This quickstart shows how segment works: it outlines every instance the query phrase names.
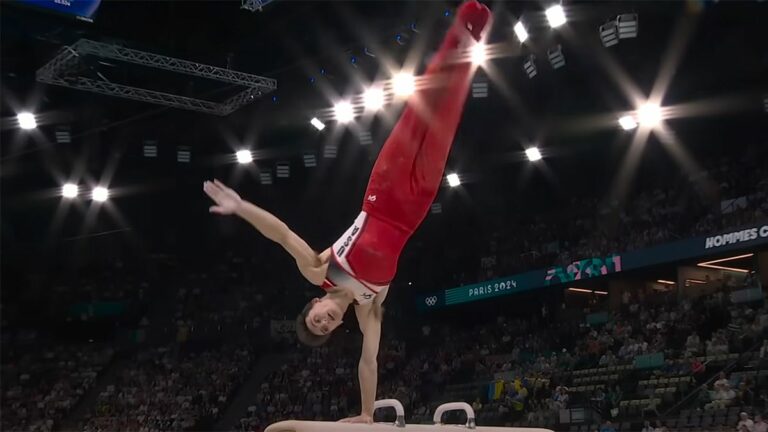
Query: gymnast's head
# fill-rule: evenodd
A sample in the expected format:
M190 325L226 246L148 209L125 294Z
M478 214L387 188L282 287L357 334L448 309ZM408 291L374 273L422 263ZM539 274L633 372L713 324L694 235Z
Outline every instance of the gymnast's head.
M309 302L306 305L298 316L296 322L296 331L299 340L306 345L311 346L318 346L323 344L329 339L331 332L337 328L343 321L343 316L346 311L347 304L342 304L333 296L329 294L319 298L314 298Z

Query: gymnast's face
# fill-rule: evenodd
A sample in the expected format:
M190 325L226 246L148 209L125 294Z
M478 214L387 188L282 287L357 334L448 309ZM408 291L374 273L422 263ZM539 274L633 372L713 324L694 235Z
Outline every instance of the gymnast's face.
M319 299L317 298L313 299L313 306L307 315L305 321L310 331L317 335L325 335L330 333L342 323L344 311L339 307L337 303L326 297Z

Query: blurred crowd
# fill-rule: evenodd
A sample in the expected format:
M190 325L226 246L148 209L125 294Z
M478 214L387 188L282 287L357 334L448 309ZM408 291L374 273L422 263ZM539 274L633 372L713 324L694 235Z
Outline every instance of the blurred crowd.
M2 369L2 429L7 431L18 430L51 432L59 421L66 416L92 387L103 368L112 360L113 352L111 348L92 345L78 346L53 346L48 348L36 345L17 348L4 346Z
M252 364L252 353L246 348L224 348L220 350L183 354L166 347L139 352L98 396L95 407L79 430L94 432L120 431L176 431L187 430L202 423L209 425L217 419L233 393L247 376Z

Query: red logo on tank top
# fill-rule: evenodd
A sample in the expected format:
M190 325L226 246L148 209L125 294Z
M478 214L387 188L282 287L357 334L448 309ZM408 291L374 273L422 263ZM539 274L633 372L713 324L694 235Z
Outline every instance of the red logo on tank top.
M354 236L358 233L360 229L358 226L354 226L352 231L351 233L344 242L339 248L337 252L337 256L340 257L343 255L346 249L351 243L354 238Z

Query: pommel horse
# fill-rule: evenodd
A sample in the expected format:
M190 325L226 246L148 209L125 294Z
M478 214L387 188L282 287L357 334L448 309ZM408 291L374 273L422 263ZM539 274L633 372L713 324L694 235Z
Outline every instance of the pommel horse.
M397 416L394 423L357 424L346 423L290 420L276 423L266 428L265 432L433 432L454 431L461 429L477 432L554 432L548 429L532 428L516 428L477 426L475 420L475 413L469 404L462 402L455 402L443 404L437 407L433 416L434 425L406 424L404 409L401 403L395 399L377 400L374 405L374 410L385 408L393 408ZM464 425L442 424L442 418L445 413L451 411L465 411L468 420Z

